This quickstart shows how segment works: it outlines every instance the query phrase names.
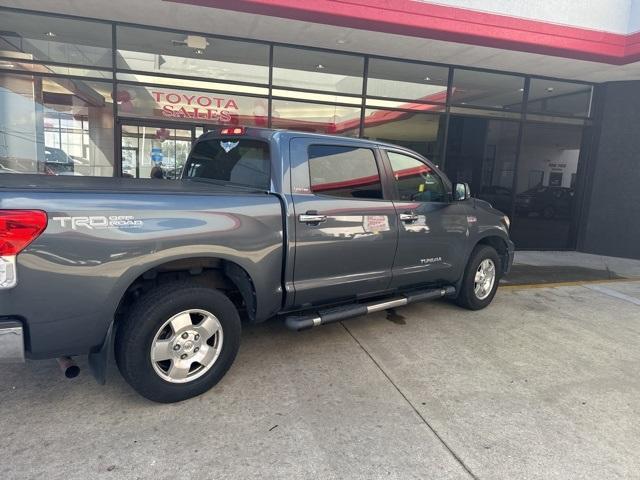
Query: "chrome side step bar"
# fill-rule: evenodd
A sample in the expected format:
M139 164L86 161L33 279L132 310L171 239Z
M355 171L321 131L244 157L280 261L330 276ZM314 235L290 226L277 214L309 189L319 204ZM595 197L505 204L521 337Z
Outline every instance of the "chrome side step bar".
M448 286L435 289L419 290L386 300L377 302L347 305L338 307L325 309L309 314L288 316L285 320L285 324L290 330L299 331L308 329L318 326L336 322L350 318L403 306L417 302L431 300L453 295L456 291L454 286Z

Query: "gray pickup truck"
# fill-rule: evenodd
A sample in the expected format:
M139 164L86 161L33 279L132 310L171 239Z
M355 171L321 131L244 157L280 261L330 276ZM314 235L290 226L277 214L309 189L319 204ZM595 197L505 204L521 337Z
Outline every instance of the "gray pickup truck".
M59 358L88 354L90 367L99 382L104 382L106 365L112 353L124 378L139 394L158 402L175 402L203 393L218 383L230 367L240 346L241 320L258 323L277 316L291 329L300 330L414 302L449 297L467 309L482 309L492 301L501 276L511 267L514 247L509 238L509 218L486 203L471 197L467 184L454 184L430 161L407 149L368 140L256 128L231 127L208 132L195 142L180 180L35 176L6 174L0 176L0 360Z

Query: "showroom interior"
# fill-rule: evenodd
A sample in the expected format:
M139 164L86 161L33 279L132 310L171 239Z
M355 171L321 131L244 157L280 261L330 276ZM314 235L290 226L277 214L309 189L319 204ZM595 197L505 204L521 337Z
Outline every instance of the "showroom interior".
M455 182L468 182L474 195L489 202L512 218L512 236L519 249L562 250L599 249L588 245L587 207L591 205L596 152L599 146L604 94L596 83L445 63L437 63L219 35L203 32L2 8L0 18L0 173L34 173L56 175L151 177L154 164L160 159L164 178L176 179L195 138L218 125L241 125L292 129L375 139L408 147L433 160ZM635 257L636 246L619 248L611 253Z

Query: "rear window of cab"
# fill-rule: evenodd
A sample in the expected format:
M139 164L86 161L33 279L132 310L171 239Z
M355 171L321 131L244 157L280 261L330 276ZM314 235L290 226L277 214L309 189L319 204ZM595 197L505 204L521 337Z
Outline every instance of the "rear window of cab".
M196 178L205 179L252 187L263 190L269 190L271 169L269 143L259 140L243 138L215 138L200 141L195 145L188 158L183 171L183 178Z

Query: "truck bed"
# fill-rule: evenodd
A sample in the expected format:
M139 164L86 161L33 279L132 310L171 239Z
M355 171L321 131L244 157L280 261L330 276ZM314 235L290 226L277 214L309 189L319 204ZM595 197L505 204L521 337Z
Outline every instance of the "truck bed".
M48 224L44 232L17 256L17 285L12 289L0 292L0 317L23 319L28 333L27 355L33 358L85 353L101 343L124 292L141 276L170 262L196 258L232 263L244 270L255 281L256 299L255 320L263 320L278 312L282 304L282 270L284 253L283 212L279 197L264 191L198 181L146 179L74 177L12 174L0 176L0 209L41 210L47 212Z

